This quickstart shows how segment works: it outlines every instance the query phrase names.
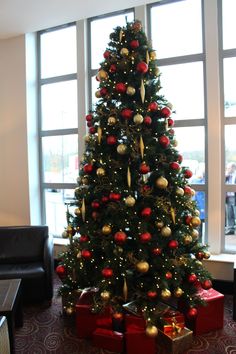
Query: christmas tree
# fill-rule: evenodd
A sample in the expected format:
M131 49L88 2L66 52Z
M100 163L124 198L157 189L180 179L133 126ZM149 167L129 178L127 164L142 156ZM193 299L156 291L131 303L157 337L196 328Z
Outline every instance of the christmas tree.
M89 134L85 137L85 151L81 161L77 187L75 191L75 213L67 212L68 225L62 236L68 237L70 242L67 250L62 254L61 263L56 269L63 282L59 292L66 298L65 308L70 312L75 304L74 294L84 288L93 287L97 289L94 296L93 310L98 311L109 304L117 314L122 312L124 303L134 302L137 310L142 312L150 325L155 325L157 309L160 303L181 299L186 305L188 316L196 316L196 305L202 301L197 295L197 291L200 286L206 289L211 287L211 277L203 266L201 260L210 256L206 246L198 241L200 223L199 212L192 198L195 193L189 183L192 173L188 167L182 166L182 157L176 148L177 144L173 127L172 106L160 93L160 73L155 51L147 39L140 22L136 20L123 27L117 27L110 35L110 41L104 53L104 57L97 75L98 86L96 107L86 117Z

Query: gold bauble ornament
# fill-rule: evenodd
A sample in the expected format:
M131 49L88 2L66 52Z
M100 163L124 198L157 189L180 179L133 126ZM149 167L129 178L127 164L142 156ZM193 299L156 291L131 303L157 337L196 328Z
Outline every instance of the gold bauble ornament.
M176 195L183 196L184 194L184 189L180 187L179 186L176 190Z
M89 183L89 182L88 178L84 177L81 179L82 184L84 185L88 185Z
M81 251L78 251L77 256L76 254L77 259L80 259L81 257Z
M200 216L200 211L196 209L194 212L194 213L196 216Z
M191 235L193 239L198 239L199 237L199 231L197 229L193 229Z
M162 176L160 177L155 181L156 185L159 189L163 189L167 188L168 184L168 180L164 177Z
M164 226L161 230L161 235L165 237L169 237L171 235L172 231L170 227L166 226Z
M184 238L184 244L187 245L191 243L192 241L192 236L190 235L185 235Z
M123 252L123 248L119 246L118 246L114 248L113 253L118 256L122 254Z
M166 300L170 298L171 297L171 293L170 290L166 289L165 289L161 291L161 295L162 299Z
M116 119L115 117L111 116L108 118L108 124L111 125L115 125L117 120Z
M202 266L202 262L200 260L196 260L195 263L197 266L201 267Z
M65 311L67 315L72 315L74 312L74 308L71 306L67 307L66 307Z
M80 216L81 215L81 211L80 208L76 208L74 211L74 213L76 216Z
M205 259L209 259L211 255L211 253L207 251L205 252L204 253L204 257Z
M124 57L128 56L129 54L129 50L127 48L123 48L120 50L120 54Z
M102 228L102 233L105 235L107 235L111 233L112 229L110 225L104 225Z
M84 138L85 142L88 143L90 142L91 138L91 136L90 135L86 135Z
M97 176L101 177L105 175L105 170L102 168L98 168L96 171Z
M63 230L62 237L63 238L68 238L69 236L69 235L66 230L64 232Z
M156 58L156 52L155 51L151 51L149 54L150 61L151 60L155 60Z
M148 325L146 328L145 332L147 336L153 338L157 337L158 333L158 328L156 326L152 325Z
M156 67L154 72L156 76L159 76L160 75L160 71L159 67Z
M145 273L148 272L149 268L149 263L145 261L141 261L137 263L136 262L136 267L137 271L141 273Z
M164 222L162 221L156 221L155 224L156 225L158 229L160 229L164 226Z
M108 73L104 70L99 70L97 76L100 80L106 80L108 77Z
M132 96L134 95L136 91L134 87L130 86L128 86L126 91L127 95Z
M109 300L111 295L109 291L105 291L101 292L100 296L103 301L108 301Z
M127 146L124 144L119 144L117 147L117 152L121 155L125 155L127 151Z
M175 139L172 140L172 145L173 147L177 147L178 145L178 141Z
M195 196L196 192L194 189L191 189L191 196Z
M133 207L136 202L135 198L131 196L128 196L125 200L125 202L126 206L131 207Z
M134 123L137 124L141 124L143 121L143 116L140 114L135 114L133 118Z
M101 98L101 94L100 90L97 90L95 93L95 97L97 98Z
M175 297L179 298L180 297L183 295L183 290L179 287L177 287L174 291L174 293Z
M192 216L191 223L193 227L195 227L199 226L201 224L201 220L198 216L194 216L193 218Z

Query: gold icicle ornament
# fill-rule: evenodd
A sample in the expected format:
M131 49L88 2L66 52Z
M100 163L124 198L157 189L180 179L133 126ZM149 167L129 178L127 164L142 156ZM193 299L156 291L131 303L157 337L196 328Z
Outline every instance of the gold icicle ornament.
M81 210L82 216L83 221L85 221L85 216L86 212L85 201L83 197Z
M123 32L122 28L119 33L119 41L122 42Z
M143 159L144 155L144 150L145 148L143 140L142 135L140 137L139 148L140 146L140 151L142 159Z
M146 62L148 66L149 64L150 58L149 57L149 53L147 49L146 54Z
M128 288L126 278L124 278L123 293L124 301L127 302L128 294Z
M173 223L175 224L176 223L176 219L175 210L172 206L170 209L170 211Z
M98 136L98 143L100 144L101 143L102 135L102 128L100 127L99 126L97 130Z
M144 84L143 79L141 79L140 94L142 103L144 103L145 97L145 88Z
M128 165L127 172L127 182L129 189L131 186L131 174L129 166Z

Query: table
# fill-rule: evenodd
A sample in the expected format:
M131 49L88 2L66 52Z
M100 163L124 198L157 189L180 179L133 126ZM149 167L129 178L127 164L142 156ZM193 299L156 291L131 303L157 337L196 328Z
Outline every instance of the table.
M6 316L8 324L8 328L10 345L11 354L13 354L15 350L14 341L14 334L15 326L22 326L23 324L22 304L21 299L21 279L5 279L0 281L0 315Z

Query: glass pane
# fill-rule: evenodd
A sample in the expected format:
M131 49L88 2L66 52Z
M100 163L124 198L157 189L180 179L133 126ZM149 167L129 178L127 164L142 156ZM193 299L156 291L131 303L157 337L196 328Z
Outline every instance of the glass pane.
M224 101L225 117L236 117L236 69L235 71L236 63L236 59L235 57L233 58L228 58L224 59Z
M223 49L225 49L236 48L236 36L235 38L236 28L235 16L236 10L236 4L235 0L223 0L222 3L222 8L223 14L222 12L223 17L222 21L223 23Z
M226 192L225 199L225 249L228 251L236 251L236 236L235 238L236 230L236 225L235 221L236 217L235 200L235 193L231 192Z
M193 63L172 65L160 67L161 75L160 79L162 88L160 91L160 94L164 94L167 99L173 104L173 107L176 112L173 116L174 119L191 119L204 118L204 90L203 67L203 62L195 62Z
M67 135L63 136L42 137L43 161L43 168L44 176L43 180L47 183L76 183L76 179L78 175L78 139L77 135Z
M197 205L197 209L199 210L200 214L199 216L201 220L201 224L198 230L199 232L199 241L201 242L205 242L205 224L206 220L205 199L205 192L201 191L196 191L195 196L191 199L194 200L195 200Z
M49 32L46 32L41 35L41 78L45 78L74 73L76 73L76 26L71 26L69 27Z
M46 223L49 227L50 234L54 236L61 237L65 227L67 226L66 215L66 211L67 209L65 204L73 200L74 194L74 190L66 189L47 189L45 191L45 195ZM70 208L70 212L74 212L72 208Z
M42 87L42 129L45 130L59 129L70 128L75 128L78 126L77 107L77 83L75 79L70 81L64 81L62 82L44 85Z
M189 0L187 1L182 1L160 5L151 8L151 28L153 48L157 51L157 58L165 58L186 55L200 53L202 52L202 23L201 0Z
M110 41L109 36L115 27L120 26L124 26L126 23L134 20L134 16L133 12L127 12L127 13L114 16L105 18L98 19L91 22L91 65L92 69L96 69L99 67L99 63L103 61L103 54L106 49L107 45Z
M235 137L236 131L236 125L226 125L225 128L225 175L226 183L229 184L236 184L236 141Z
M205 132L204 127L182 127L175 129L176 139L178 143L177 148L183 157L182 167L183 166L189 167L193 174L192 178L188 180L192 184L201 184L205 183Z

